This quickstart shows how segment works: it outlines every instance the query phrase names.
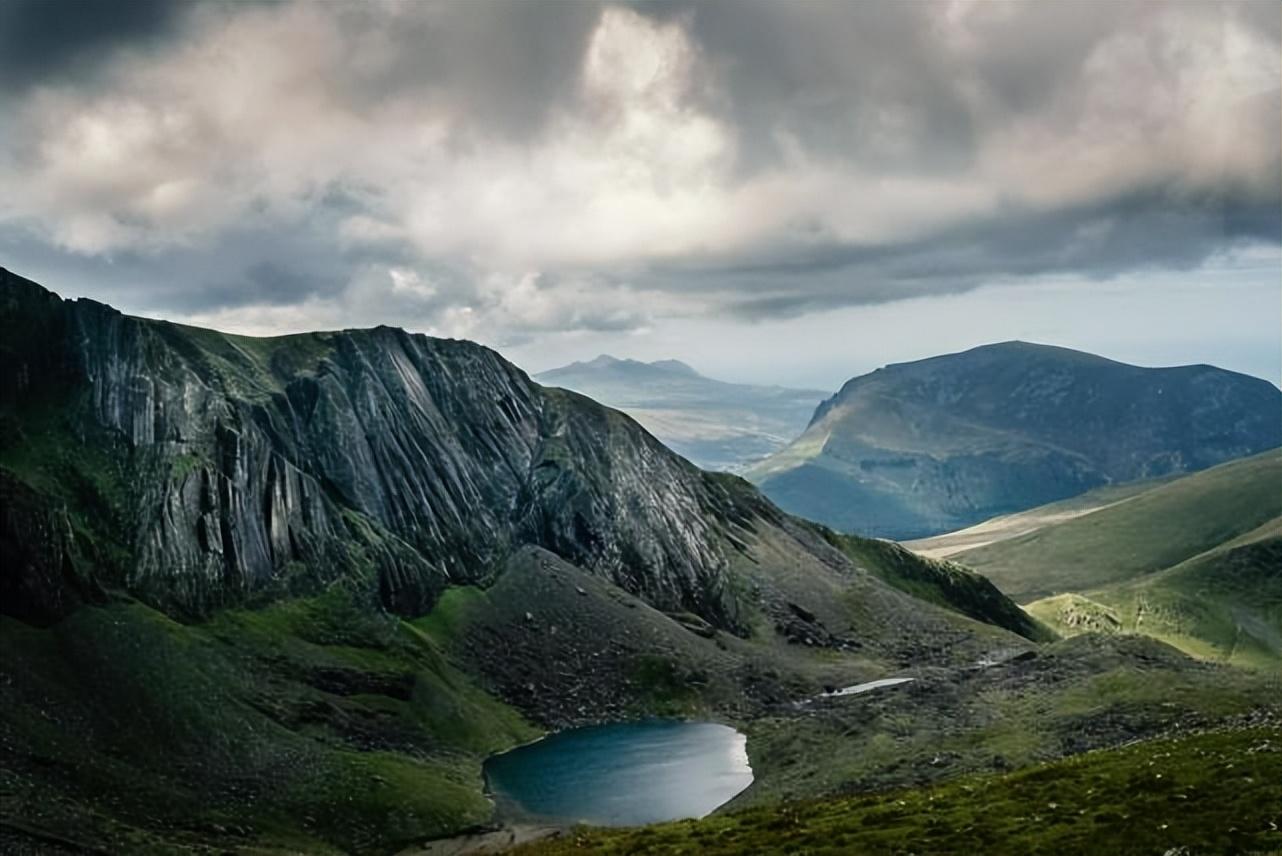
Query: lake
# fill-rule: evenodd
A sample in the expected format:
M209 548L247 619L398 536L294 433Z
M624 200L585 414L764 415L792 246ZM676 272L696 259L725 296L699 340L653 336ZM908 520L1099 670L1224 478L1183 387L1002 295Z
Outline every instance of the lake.
M510 817L566 823L583 822L595 825L636 825L706 815L747 787L754 780L745 749L746 738L731 728L720 724L671 720L650 720L571 729L486 760L485 777L501 813Z

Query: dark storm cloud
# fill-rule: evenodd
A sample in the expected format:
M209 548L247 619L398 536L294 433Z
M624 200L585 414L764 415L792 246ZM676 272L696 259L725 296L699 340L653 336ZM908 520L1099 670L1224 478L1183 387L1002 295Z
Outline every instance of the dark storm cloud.
M171 34L178 18L188 5L177 0L18 0L5 0L0 6L0 78L8 94L36 83L62 80L70 76L83 75L120 48L151 45Z
M894 245L858 246L833 243L725 267L657 268L650 273L660 281L697 280L705 290L734 290L728 308L747 319L785 317L850 305L967 291L982 284L1034 279L1049 274L1074 274L1094 280L1154 268L1193 270L1211 254L1255 242L1276 242L1282 230L1278 201L1248 195L1189 198L1171 187L1155 187L1039 216L1020 210L1006 210L999 217L962 225L933 234L927 239Z
M578 2L539 3L526 0L485 0L467 3L430 3L427 14L405 17L390 36L399 48L387 68L371 75L361 84L364 94L378 99L387 93L428 86L447 94L451 108L466 111L475 127L511 135L528 134L538 129L556 106L564 104L575 92L585 44L600 16L600 8L592 3Z
M780 130L821 156L860 158L877 165L912 162L916 168L928 170L965 167L974 153L974 128L933 39L928 18L930 5L918 3L777 3L766 0L713 0L687 4L693 35L708 57L710 66L726 85L721 104L748 154L742 165L747 168L774 161L780 154ZM910 122L914 132L906 138L888 139L882 135L887 122Z
M300 316L326 323L380 308L394 320L511 337L558 329L621 330L647 325L656 314L729 311L758 318L967 289L1063 272L1093 279L1152 268L1189 269L1236 247L1282 241L1282 114L1279 84L1280 7L1275 3L869 3L708 0L663 3L461 2L178 4L156 0L14 0L0 4L0 67L12 105L0 134L0 258L142 310L234 319L299 307Z

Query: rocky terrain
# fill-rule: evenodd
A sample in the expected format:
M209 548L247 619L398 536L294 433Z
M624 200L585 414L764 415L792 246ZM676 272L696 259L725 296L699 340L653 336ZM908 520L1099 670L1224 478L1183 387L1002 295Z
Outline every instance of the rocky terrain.
M814 526L785 516L738 477L702 472L661 445L631 419L574 393L538 386L491 350L383 328L255 340L131 317L89 300L67 301L7 271L0 275L0 632L7 658L0 666L0 787L8 824L23 835L164 852L205 839L303 841L315 851L377 851L399 837L448 833L486 818L479 764L486 754L560 725L660 712L752 717L773 706L910 661L961 662L994 647L1023 644L1036 626L1007 600L986 606L920 602L873 556L852 559Z
M1019 342L1009 342L914 362L892 365L853 379L817 409L807 430L787 447L745 473L781 508L844 531L904 540L960 529L993 517L1064 499L1100 486L1194 471L1282 445L1282 391L1265 381L1204 365L1145 369L1066 349Z
M68 301L8 272L0 273L0 692L0 843L11 852L384 854L494 822L480 772L484 757L566 725L662 714L721 719L744 730L757 780L741 801L756 803L931 781L1003 764L1011 767L1266 707L1277 689L1263 677L1201 665L1157 643L1099 636L1061 642L989 583L966 569L789 517L738 476L698 471L626 416L569 391L541 387L488 348L382 328L255 339L130 317L90 300ZM894 695L805 703L829 690L910 671L916 680Z
M686 364L673 360L643 362L602 355L590 361L578 362L535 375L540 383L572 389L627 413L664 443L703 469L738 472L785 446L803 431L815 407L829 394L821 391L729 383L705 377Z
M56 522L33 494L10 515L11 527L45 527L49 540L24 562L23 576L5 583L26 589L23 608L56 617L76 595L116 583L154 605L196 615L264 593L322 584L352 573L367 575L384 607L407 615L424 612L447 583L479 582L518 544L539 543L672 610L688 610L723 628L743 628L725 571L739 522L754 516L753 499L739 505L714 480L669 452L627 418L571 393L541 388L492 351L466 342L438 340L386 328L253 340L134 318L88 300L67 302L7 272L0 291L5 348L4 435L13 474L5 488L12 497L28 496L14 480L46 481L57 498L114 517L110 525L87 519L128 561L76 563L74 521ZM63 578L66 563L77 565L74 586Z

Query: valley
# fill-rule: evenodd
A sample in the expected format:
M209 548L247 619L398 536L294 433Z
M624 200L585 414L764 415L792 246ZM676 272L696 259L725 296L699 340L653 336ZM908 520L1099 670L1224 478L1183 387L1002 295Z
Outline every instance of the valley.
M541 387L489 349L381 328L255 340L126 316L98 303L65 300L6 271L0 289L5 367L0 393L0 645L0 842L12 853L389 853L482 832L504 821L486 792L482 765L495 754L565 728L667 717L726 724L744 735L754 780L724 810L772 811L795 802L942 784L1232 720L1276 715L1277 676L1204 663L1143 637L1100 633L1065 639L966 566L827 528L783 512L737 475L702 472L661 445L628 417L569 391ZM894 678L912 679L865 693L840 690Z
M1082 510L1065 515L1066 503L1035 510L961 532L908 545L928 555L942 550L953 560L984 574L1037 618L1063 635L1087 632L1144 634L1168 642L1193 656L1259 668L1275 669L1282 660L1282 456L1275 450L1174 479L1113 489L1093 500L1089 495L1073 500ZM966 545L975 538L993 539L972 547Z
M534 379L543 384L568 388L627 413L663 443L703 469L739 472L786 445L803 431L816 406L829 394L821 391L729 383L708 378L675 359L647 363L602 355L591 361L580 362L536 374Z
M0 0L0 856L1282 856L1282 3L1261 0L988 2L965 0Z

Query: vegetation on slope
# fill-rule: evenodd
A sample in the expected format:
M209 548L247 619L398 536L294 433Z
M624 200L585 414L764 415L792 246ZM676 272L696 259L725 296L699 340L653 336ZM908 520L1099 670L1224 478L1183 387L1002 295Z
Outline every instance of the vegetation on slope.
M984 574L1006 593L1022 603L1066 592L1084 592L1169 568L1263 526L1282 515L1282 452L1274 450L1164 483L1124 501L1056 525L959 554L953 559Z
M736 802L755 805L840 793L927 784L975 771L1006 770L1158 734L1172 728L1204 725L1264 708L1281 714L1279 677L1198 663L1165 644L1141 637L1088 635L1064 640L993 666L954 670L907 666L896 674L914 678L912 682L864 694L813 701L797 710L778 710L749 724L748 752L758 781Z
M491 752L528 740L539 733L513 711L482 692L438 654L429 640L397 619L378 616L339 588L317 598L281 602L263 610L228 610L209 623L184 626L137 602L82 608L49 629L40 629L0 617L0 645L6 656L0 688L0 829L20 830L117 852L172 853L209 846L293 849L313 853L380 853L399 841L447 833L487 819L492 807L481 795L480 761Z
M1098 510L1125 500L1179 476L1171 476L1160 479L1150 479L1100 487L1067 499L1015 513L999 516L967 528L927 538L900 542L916 554L932 558L951 558L963 552L1006 540Z
M958 564L920 556L896 543L840 534L824 529L825 538L859 566L865 568L889 584L917 598L957 612L979 621L1002 627L1033 641L1049 641L1055 638L1054 633L1023 610L984 577Z
M625 830L576 829L562 838L522 847L519 853L542 856L565 853L631 854L918 854L1038 854L1093 853L1125 854L1275 852L1282 850L1282 734L1276 725L1177 736L1079 756L1007 774L972 775L932 787L754 808L696 820Z
M1168 569L1125 582L1077 594L1062 595L1033 602L1028 611L1066 635L1090 630L1114 633L1139 633L1161 639L1195 656L1255 668L1276 669L1282 661L1282 518L1277 519L1223 546L1194 557Z

